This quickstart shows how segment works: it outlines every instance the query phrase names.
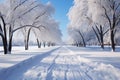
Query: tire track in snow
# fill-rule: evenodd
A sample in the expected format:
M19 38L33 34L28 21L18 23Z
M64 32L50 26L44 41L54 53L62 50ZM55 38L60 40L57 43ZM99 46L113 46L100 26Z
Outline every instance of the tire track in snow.
M45 76L42 77L44 78L38 78L41 80L96 80L92 78L94 77L90 77L92 76L88 74L89 70L93 70L93 66L94 68L93 64L92 66L90 65L86 62L87 60L78 56L75 54L74 53L74 52L66 47L63 47L61 48L55 52L53 53L52 54L52 55L46 57L45 59L48 59L47 62L50 58L51 60L49 61L49 65L47 65L46 69ZM42 74L44 72L38 72ZM46 61L43 60L44 64ZM99 79L98 77L97 80Z
M23 78L15 79L14 80L109 80L107 79L102 79L104 78L99 79L99 76L95 78L94 79L94 74L92 75L91 73L96 66L93 66L96 64L92 64L92 65L86 62L83 62L87 60L77 55L71 50L66 47L62 47L58 49L49 53L45 54L44 57L42 57L39 61L39 56L38 59L37 64L33 65L32 66L32 67L27 70L23 75ZM90 73L89 75L89 71L91 71ZM112 80L116 80L118 79L114 79ZM97 76L96 73L95 76ZM33 61L34 62L37 60ZM100 74L102 74L101 72ZM10 80L9 78L8 80ZM14 79L10 79L12 80Z
M72 70L68 71L68 78L66 79L71 80L92 80L92 79L87 73L87 69L86 71L87 68L83 70L82 69L80 66L81 66L81 62L78 58L77 60L77 55L74 54L74 52L66 47L63 47L67 50L69 51L67 52L71 53L69 54L74 56L70 56L73 58L71 59L73 62L74 58L76 63L77 61L76 65L78 63L77 67L78 66L80 67L75 70L73 72ZM84 65L87 66L89 69L89 66L88 65ZM71 62L70 64L72 64ZM70 66L70 65L69 64L69 66ZM77 70L78 70L78 71L77 72Z
M46 80L53 80L52 73L52 71L55 65L55 61L58 56L58 53L53 60L53 61L49 67L47 71L47 73Z
M80 61L79 60L77 57L78 56L74 54L74 52L69 49L65 47L62 47L57 50L53 52L48 56L44 57L40 62L40 63L36 65L26 72L24 78L22 79L27 80L91 80L89 76L87 75L86 70L82 70Z
M57 54L53 61L49 67L47 73L48 71L46 78L46 80L56 80L53 74L54 70L56 70L56 65L57 65L56 61L57 59L60 55L60 53L61 53L63 48L60 48L57 52ZM62 79L63 80L63 79L66 80L68 79L66 77L67 73L66 75L67 70L64 70L66 71L61 74L65 73L64 74L64 77ZM61 80L61 76L60 78L59 76L59 80ZM66 58L65 57L65 59L66 59ZM57 70L58 72L58 69Z
M46 79L47 80L92 80L90 79L89 78L87 74L86 76L86 73L82 71L82 73L81 75L81 71L77 71L81 68L79 66L81 65L77 65L77 69L73 69L75 68L74 64L75 65L80 63L78 61L80 60L76 59L76 55L74 55L72 51L66 48L62 47L63 48L60 48L56 56L55 58L54 56L54 58L47 70ZM78 63L76 63L77 61ZM73 61L75 62L72 62Z
M38 65L41 60L50 55L55 51L59 49L59 47L54 49L53 49L47 52L45 52L42 54L34 56L28 59L21 62L20 63L8 68L5 70L3 71L5 72L9 72L5 74L7 75L2 74L4 75L0 75L2 76L1 79L2 80L39 80L37 79L36 79L28 78L32 76L34 77L34 75L32 75L32 73L36 72L34 70L36 66L40 66ZM28 75L26 79L25 73L28 71L29 74L30 72L31 75L30 76ZM14 76L15 73L16 76ZM38 75L37 73L36 75Z
M26 73L27 77L26 75L24 79L27 80L31 79L32 80L52 80L52 74L51 76L52 72L55 62L55 60L58 56L58 52L60 48L59 49L53 52L49 55L42 59L38 65L35 66L37 67L32 68L32 69L27 72ZM35 72L37 75L33 77L34 73L33 75L29 74L29 71L31 72L35 71ZM28 77L31 76L31 78ZM27 73L28 73L28 74L27 75Z

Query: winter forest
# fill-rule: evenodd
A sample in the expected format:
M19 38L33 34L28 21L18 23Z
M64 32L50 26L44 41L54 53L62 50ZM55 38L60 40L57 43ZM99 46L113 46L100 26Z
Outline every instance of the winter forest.
M120 23L120 0L59 0L4 0L0 0L0 80L120 80Z

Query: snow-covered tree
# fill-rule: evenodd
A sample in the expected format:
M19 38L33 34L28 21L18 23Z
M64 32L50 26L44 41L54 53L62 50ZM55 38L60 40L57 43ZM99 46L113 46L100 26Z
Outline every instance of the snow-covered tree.
M118 0L74 0L74 4L71 8L68 14L68 16L70 20L70 21L69 25L73 27L74 29L76 28L80 30L83 34L86 33L87 33L87 37L89 37L90 34L95 34L95 35L92 35L95 36L96 34L96 39L97 37L99 44L100 42L101 47L105 48L104 47L104 41L109 38L110 38L111 47L114 52L115 48L115 42L116 44L115 39L116 39L115 36L119 31L118 27L120 24L120 1ZM94 33L91 32L91 30L94 32ZM86 36L84 35L83 35L84 37ZM95 39L93 36L94 39L95 41ZM88 28L88 32L87 30ZM85 31L86 29L86 32ZM117 36L118 38L118 35ZM107 37L104 37L105 36ZM86 38L85 39L86 41Z
M61 38L62 35L60 30L59 27L59 23L57 22L53 19L48 19L48 21L46 20L47 21L45 25L45 30L43 27L42 29L39 33L38 37L39 37L40 42L41 42L49 44L49 45L55 43L53 44L60 43L62 41ZM44 34L44 38L43 36Z
M92 14L92 18L93 22L96 22L101 24L102 25L106 24L109 29L110 39L111 47L114 52L115 50L115 36L116 32L118 29L118 27L120 23L120 1L118 0L90 0L92 1L89 0L89 6L90 10L89 8L89 13ZM95 12L92 11L97 11Z
M4 50L5 55L6 54L11 53L12 47L12 43L13 35L16 31L21 30L23 31L25 37L24 41L25 39L25 46L27 50L28 48L29 37L31 32L32 30L33 32L33 33L37 31L41 32L42 28L46 30L46 32L47 30L49 35L49 27L54 25L54 24L50 22L52 21L51 18L52 16L51 15L53 14L54 10L50 3L46 4L48 5L43 5L43 4L36 0L5 0L5 2L1 4L0 5L0 35L2 38ZM60 35L56 35L60 37L58 38L61 39L61 36ZM49 23L48 25L47 22L48 20L49 22ZM59 30L59 27L56 28ZM37 38L38 40L38 36L36 36ZM54 34L57 34L57 30L56 33ZM39 33L34 34L36 35ZM50 25L51 26L47 26L49 25ZM56 23L55 21L54 23ZM58 33L60 33L59 31ZM52 40L54 40L53 38Z
M89 25L90 23L87 16L88 10L87 0L74 0L74 4L70 9L68 15L70 22L68 26L68 31L68 32L72 32L70 31L69 30L71 29L73 29L71 30L75 32L75 34L77 34L75 38L75 36L73 37L75 41L79 42L78 41L78 36L80 40L79 41L80 45L82 43L83 45L84 47L85 45L91 38L91 34L90 34L92 29ZM81 43L81 39L82 41Z
M3 41L4 51L5 54L10 53L11 53L12 45L12 43L13 33L18 30L22 28L30 26L33 27L32 25L24 25L22 26L18 24L20 23L18 23L20 18L25 16L26 14L30 12L39 5L33 3L37 2L33 0L7 0L4 2L5 3L0 5L1 7L0 12L1 10L0 14L1 24L0 28L1 26L1 36ZM28 4L29 4L29 7L25 5Z
M28 13L27 16L26 16L22 18L21 17L20 24L23 25L29 25L27 24L31 25L36 26L39 31L41 30L41 27L46 29L43 23L40 23L46 20L44 19L39 19L45 17L45 16L49 16L53 10L52 9L50 13L48 10L48 6L46 5L44 5L39 2L39 3L36 4L40 5L35 8L34 9L34 10ZM35 35L37 39L38 42L38 40L36 30L36 29L33 30L34 27L26 27L22 29L22 30L24 36L25 50L28 50L28 45L31 31L33 31L33 32Z

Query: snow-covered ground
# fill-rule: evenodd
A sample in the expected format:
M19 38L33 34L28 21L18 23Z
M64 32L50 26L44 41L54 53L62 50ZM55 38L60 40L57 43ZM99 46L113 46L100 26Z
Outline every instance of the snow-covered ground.
M15 48L12 55L0 55L0 69L1 67L0 74L0 80L120 80L120 52L110 52L109 49L105 49L104 51L97 47L78 48L74 47L66 46L62 46L64 47L57 47L47 48L37 49L33 47L28 51L19 50L19 49Z
M94 47L86 47L88 48L80 47L81 48L77 47L67 47L70 49L73 51L74 51L75 54L80 56L91 60L92 61L97 62L101 62L106 64L110 64L114 66L115 67L119 68L120 70L120 47L118 47L116 48L116 52L112 52L110 48L111 47L105 47L105 49L104 50L99 47L96 47L92 46Z
M50 51L51 50L57 47L43 48L38 49L36 46L31 46L29 50L26 51L26 49L25 51L23 46L15 46L17 47L13 47L13 49L12 54L10 54L4 55L2 51L0 54L0 69L10 67L19 63L20 62L32 57L43 53L44 52ZM3 51L1 46L0 49L1 50Z

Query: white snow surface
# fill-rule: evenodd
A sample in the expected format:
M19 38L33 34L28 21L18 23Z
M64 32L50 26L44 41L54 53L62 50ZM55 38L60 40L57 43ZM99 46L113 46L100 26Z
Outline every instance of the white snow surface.
M15 47L15 49L12 54L13 55L0 55L0 80L120 80L120 52L111 52L108 50L102 50L98 48L95 47L79 48L67 46L62 46L64 47L55 47L49 48L35 49L33 46L29 51L17 50L17 52Z

